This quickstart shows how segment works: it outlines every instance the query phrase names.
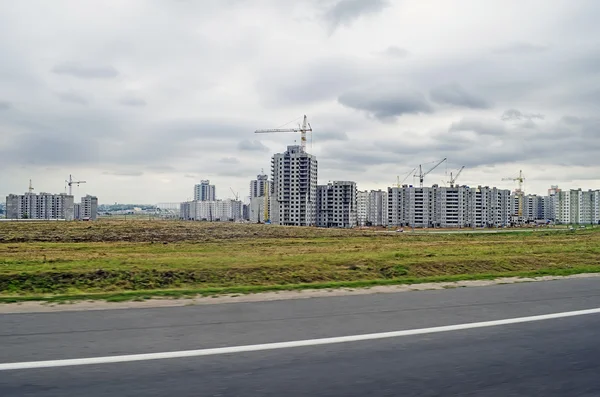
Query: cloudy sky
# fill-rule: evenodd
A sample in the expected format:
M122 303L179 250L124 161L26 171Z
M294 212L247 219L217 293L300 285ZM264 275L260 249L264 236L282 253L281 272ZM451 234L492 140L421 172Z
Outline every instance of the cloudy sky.
M355 180L361 189L383 189L394 183L398 174L412 184L411 170L422 163L425 169L446 156L448 161L426 177L425 184L442 183L451 171L465 165L459 183L514 188L514 183L501 180L524 171L528 193L544 193L552 183L567 188L600 189L600 3L596 0L301 0L102 0L0 1L0 195L25 192L30 178L36 191L62 192L68 174L88 182L73 191L78 195L96 194L102 203L122 202L151 203L189 200L195 182L210 178L220 198L232 197L231 189L247 197L249 180L270 167L270 156L299 140L299 134L253 134L257 128L294 127L306 113L314 130L309 150L318 157L320 184L332 180Z

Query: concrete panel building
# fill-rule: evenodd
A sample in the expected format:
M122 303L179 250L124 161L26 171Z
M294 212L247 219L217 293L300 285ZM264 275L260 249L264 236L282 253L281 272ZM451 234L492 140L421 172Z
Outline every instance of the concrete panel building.
M299 145L288 146L286 152L276 154L272 157L271 166L271 187L270 192L271 196L270 209L271 222L278 225L297 226L315 226L317 219L316 203L317 197L317 162L316 157L303 151Z
M241 201L228 199L229 200L203 201L192 201L180 203L180 218L185 220L208 221L214 222L217 221L238 221L242 219L242 208L243 204Z
M495 188L483 187L470 188L465 186L442 187L435 185L431 187L422 187L404 186L400 188L394 187L388 189L388 221L389 225L400 227L401 226L454 228L471 227L492 227L510 225L511 201L510 191Z
M11 219L57 219L74 220L74 197L65 193L57 194L43 193L38 194L29 192L22 195L9 194L6 198L6 218Z
M367 224L371 226L388 226L388 195L387 191L377 190L371 190L368 195L367 204Z
M196 184L194 187L194 201L216 201L216 192L215 185L211 185L209 180L202 180L200 184Z
M78 206L78 213L75 219L90 220L97 220L98 197L87 195L81 198L81 202Z
M367 226L367 216L368 208L367 210L369 191L357 191L357 226Z
M351 228L357 226L357 196L356 183L351 181L335 181L327 184L317 186L317 226L321 227L336 228Z
M250 199L257 197L263 197L268 194L268 176L264 174L259 174L261 175L257 175L257 179L251 180L250 185Z

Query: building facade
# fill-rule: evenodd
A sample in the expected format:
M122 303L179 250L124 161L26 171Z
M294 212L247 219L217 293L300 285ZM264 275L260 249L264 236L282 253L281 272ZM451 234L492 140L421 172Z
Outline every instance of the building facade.
M358 226L367 226L367 216L368 208L367 210L369 193L368 191L357 191L357 222Z
M388 188L388 198L387 215L388 225L397 227L408 226L422 228L436 228L497 227L511 225L511 196L510 191L487 187L480 187L472 188L465 186L442 187L435 185L431 187L418 187L406 186Z
M196 184L194 187L194 201L216 201L216 192L215 185L211 185L209 180L202 180L200 184Z
M250 185L250 199L257 197L263 197L268 194L268 176L264 174L259 174L261 175L257 175L257 179L251 180Z
M242 212L243 204L241 201L228 199L229 200L203 201L194 201L184 202L180 204L180 218L184 220L209 221L213 222L224 221L237 221L242 220Z
M78 207L77 213L74 219L89 220L96 220L98 211L98 198L90 195L85 195L87 196L81 198L81 203L77 205Z
M38 194L29 192L22 195L9 194L6 198L6 218L11 219L57 219L74 220L74 197L65 193L57 194L43 193Z
M317 226L331 228L351 228L357 226L357 196L356 183L351 181L335 181L327 184L317 186Z
M317 197L317 162L316 157L303 151L300 146L288 146L286 152L273 155L271 163L270 212L271 223L279 225L296 226L315 226L317 219L316 203Z

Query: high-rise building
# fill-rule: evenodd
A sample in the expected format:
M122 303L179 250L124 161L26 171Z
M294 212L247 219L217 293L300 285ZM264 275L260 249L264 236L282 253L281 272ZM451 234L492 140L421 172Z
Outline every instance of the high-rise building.
M346 228L351 228L357 226L356 183L351 181L335 181L327 184L317 186L317 226L321 227Z
M209 180L202 180L200 184L196 184L194 187L194 201L216 201L215 185L211 185Z
M367 204L367 224L371 226L387 226L388 222L388 213L387 208L388 204L387 191L377 190L372 190L368 193Z
M369 191L357 191L357 224L360 226L366 226L367 224L368 203Z
M257 197L262 197L268 194L268 176L264 174L259 174L261 175L257 175L257 179L251 180L250 185L250 199Z
M91 220L97 220L98 197L87 195L81 198L81 204L79 204L78 215L80 215L74 219Z
M316 226L317 161L316 157L303 151L299 145L288 146L286 152L273 155L271 163L270 215L272 224L294 226Z
M57 194L43 193L38 194L31 192L21 195L10 194L6 198L6 218L11 219L57 219L74 220L74 197L65 193Z

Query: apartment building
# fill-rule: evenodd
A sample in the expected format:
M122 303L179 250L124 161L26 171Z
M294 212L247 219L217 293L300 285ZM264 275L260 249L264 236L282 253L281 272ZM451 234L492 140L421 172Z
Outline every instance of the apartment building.
M186 220L209 221L237 221L242 219L242 209L243 205L241 201L228 199L226 200L204 201L198 200L180 203L180 218Z
M75 219L90 220L96 220L97 218L98 198L95 196L87 195L81 198L81 203L77 205L79 206L78 216L75 217Z
M194 201L216 201L216 192L215 185L211 185L209 180L202 180L200 184L196 184L194 187Z
M367 226L367 215L368 209L367 211L369 192L367 191L357 191L357 222L358 226Z
M268 176L265 174L257 175L257 179L250 181L250 199L257 197L263 197L268 194Z
M357 196L356 183L351 181L336 181L323 185L317 185L317 227L351 228L357 226Z
M366 210L367 214L367 220L366 218L367 225L374 226L387 226L388 222L388 195L387 191L377 190L372 190L368 193L367 202L367 206Z
M315 226L317 222L317 161L316 157L303 151L300 145L288 146L286 152L273 155L271 163L271 182L270 192L271 196L270 209L271 223L279 225L298 226Z
M74 220L74 197L65 193L57 194L52 194L43 192L39 194L29 192L22 195L9 194L6 198L6 219L57 219Z
M409 186L388 188L388 224L395 226L432 227L450 228L503 226L510 224L510 191L486 187L471 188L463 186L442 187L435 185L431 187L417 187Z

